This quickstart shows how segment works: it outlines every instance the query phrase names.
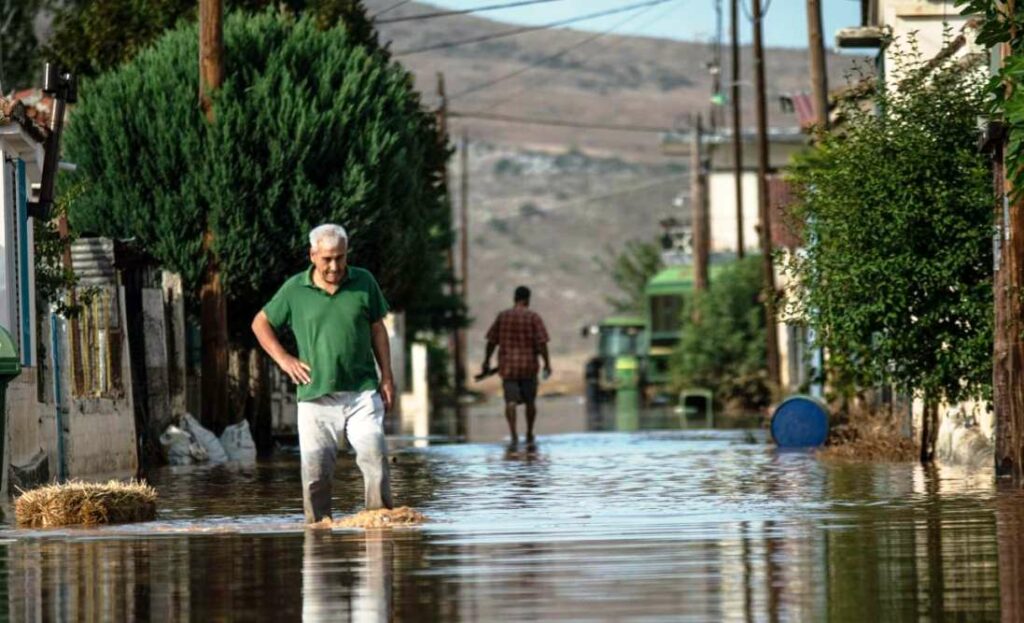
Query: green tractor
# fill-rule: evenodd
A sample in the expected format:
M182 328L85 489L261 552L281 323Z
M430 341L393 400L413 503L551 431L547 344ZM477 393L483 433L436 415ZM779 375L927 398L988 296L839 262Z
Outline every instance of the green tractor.
M693 265L681 264L664 268L648 280L645 289L644 314L636 316L610 316L597 325L585 329L584 334L598 336L597 353L586 364L586 397L588 406L593 407L600 403L637 401L645 405L665 404L674 400L666 394L670 376L670 359L679 341L683 321L682 314L686 297L692 293L694 285ZM712 265L710 269L711 276L718 272L719 265ZM625 389L627 396L619 395Z
M617 370L635 368L645 355L646 347L646 339L645 318L641 316L619 315L606 318L597 325L585 328L584 335L593 335L597 337L597 354L588 361L585 368L586 398L589 406L611 401L615 396L620 386Z

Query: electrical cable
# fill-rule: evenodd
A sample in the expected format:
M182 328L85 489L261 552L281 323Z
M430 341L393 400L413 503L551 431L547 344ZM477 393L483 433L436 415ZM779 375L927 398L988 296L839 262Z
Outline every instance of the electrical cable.
M750 9L747 8L746 3L742 0L740 0L739 4L748 21L753 22L754 18ZM767 15L770 8L773 0L767 0L767 1L761 12L761 19L763 20Z
M533 118L468 111L448 111L449 118L463 118L497 122L560 127L644 133L666 134L671 129L664 126L650 126L631 124L606 124L582 122L572 120Z
M492 104L481 110L475 112L488 113L517 99L527 92L529 86L524 86L511 94L507 95L495 100ZM668 10L659 11L651 19L644 21L639 28L642 30L650 24L660 19L675 7L669 5ZM645 13L646 9L618 23L608 30L605 34L609 34L631 20ZM613 49L628 39L623 38L609 44L605 49Z
M557 59L574 50L607 35L640 16L657 4L653 4L617 23L607 30L593 34L552 54L535 61L520 69L487 81L473 85L455 93L448 97L449 101L493 86L526 73L541 65ZM675 1L676 0L662 0L658 4Z
M470 14L481 12L538 4L562 1L564 0L517 0L517 1L479 7L468 9L454 10L415 14L411 15L379 20L374 21L378 24L388 24L409 21L430 19L447 17Z
M411 2L413 0L401 0L392 5L380 11L369 18L370 20L374 20L381 15L389 12Z
M395 52L393 56L405 56L430 51L489 41L495 39L518 35L534 31L550 29L569 24L633 10L639 8L660 4L666 0L648 0L648 1L617 8L561 20L542 25L521 27L488 35L477 36L467 39L444 42Z

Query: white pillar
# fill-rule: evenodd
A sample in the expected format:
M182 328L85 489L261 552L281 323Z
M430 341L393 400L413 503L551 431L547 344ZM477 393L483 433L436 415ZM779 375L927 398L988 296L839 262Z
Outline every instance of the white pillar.
M429 417L430 413L429 400L427 346L422 343L414 343L411 348L412 377L411 381L412 391L401 394L402 410L401 426L403 434L412 433L417 439L416 446L426 445L426 439L429 435Z
M16 234L16 198L14 189L15 177L14 162L8 160L9 155L0 149L0 325L8 331L14 339L18 340L18 329L15 325L17 316L15 311L18 298L14 274L15 268Z

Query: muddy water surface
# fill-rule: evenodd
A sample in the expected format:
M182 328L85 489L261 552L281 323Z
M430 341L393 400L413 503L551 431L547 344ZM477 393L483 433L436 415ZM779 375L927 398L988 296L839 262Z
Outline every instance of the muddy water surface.
M394 448L393 478L397 501L426 513L432 521L421 528L389 531L303 530L297 456L286 451L253 467L166 468L151 477L161 496L158 521L96 530L22 531L7 527L0 548L0 610L9 620L386 621L635 620L654 621L1024 621L1024 495L994 489L991 476L909 465L829 466L804 453L778 453L768 446L761 431L688 429L542 434L535 449L511 449L496 442ZM353 460L347 456L338 466L335 501L339 515L360 510L361 484Z

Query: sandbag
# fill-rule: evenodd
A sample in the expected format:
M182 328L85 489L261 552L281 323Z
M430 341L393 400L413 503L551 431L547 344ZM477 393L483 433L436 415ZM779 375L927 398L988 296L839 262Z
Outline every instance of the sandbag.
M207 457L205 449L195 441L189 433L174 425L169 425L161 435L159 440L167 456L170 465L189 465L193 463L205 461Z
M236 424L227 426L221 436L220 441L230 460L245 463L256 462L256 448L247 419Z
M212 463L223 463L229 461L229 456L217 436L209 430L204 428L191 414L185 413L181 418L180 422L182 429L189 433L192 437L205 451L207 456L207 460Z

